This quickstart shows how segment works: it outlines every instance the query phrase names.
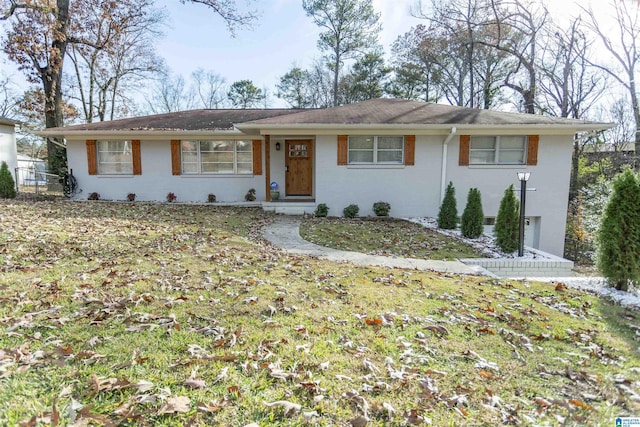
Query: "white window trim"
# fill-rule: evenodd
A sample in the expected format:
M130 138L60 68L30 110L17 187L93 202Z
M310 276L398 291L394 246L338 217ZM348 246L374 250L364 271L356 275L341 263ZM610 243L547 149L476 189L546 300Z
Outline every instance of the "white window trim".
M133 153L131 140L118 140L106 139L104 140L96 140L95 144L96 146L96 161L97 175L106 176L133 176ZM115 142L124 143L124 150L128 149L130 157L130 161L128 164L131 170L130 172L104 172L104 165L109 164L127 164L127 162L105 162L101 161L100 153L101 153L100 147L101 143L108 143L110 142Z
M379 136L367 135L353 135L356 136L364 136L366 137L371 136L374 140L372 149L350 149L351 136L348 137L347 155L348 159L347 164L352 166L371 165L378 165L385 166L396 165L400 166L405 164L405 151L406 143L404 135L400 137L402 137L402 159L398 162L378 162L378 151L399 151L395 149L378 149L378 140ZM373 162L351 162L351 151L369 152L373 150ZM395 135L380 135L383 137L399 137L401 136Z
M238 176L242 177L253 176L253 146L252 141L246 140L183 140L180 145L181 155L181 166L182 174L186 176L196 176L200 175L211 176L220 176L233 177ZM212 142L210 141L229 142L233 144L233 172L202 172L201 142ZM196 152L197 156L197 172L186 172L184 166L183 143L185 142L194 143L197 148ZM238 156L237 143L241 141L249 143L250 150L246 151L251 153L251 161L243 163L249 163L252 169L248 172L238 172Z
M494 139L494 149L473 149L472 146L473 136L471 136L471 140L469 146L470 155L469 156L469 164L473 166L483 166L481 165L490 166L520 166L527 165L528 140L528 136L520 135L507 135L508 137L515 136L524 138L524 143L522 161L521 163L500 163L500 151L518 151L520 150L508 149L501 150L500 146L501 136L497 135L498 136L492 136ZM494 151L494 159L492 163L473 163L471 154L473 151L478 152L483 152Z

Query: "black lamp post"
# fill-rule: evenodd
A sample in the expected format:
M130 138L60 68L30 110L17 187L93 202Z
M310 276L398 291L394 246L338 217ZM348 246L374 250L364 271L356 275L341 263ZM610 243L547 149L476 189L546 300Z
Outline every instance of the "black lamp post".
M520 188L520 196L519 237L518 256L521 257L523 256L524 246L524 239L525 217L526 193L526 185L531 173L529 172L516 172L521 185Z

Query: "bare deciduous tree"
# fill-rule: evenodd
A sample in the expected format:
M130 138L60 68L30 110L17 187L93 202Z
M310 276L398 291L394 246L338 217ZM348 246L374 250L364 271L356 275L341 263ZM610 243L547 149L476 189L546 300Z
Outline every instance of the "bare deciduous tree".
M153 40L159 33L158 27L164 18L164 14L154 9L152 0L124 0L117 2L104 2L97 0L79 0L74 3L73 12L74 16L81 17L82 25L77 31L87 43L70 45L67 52L74 71L74 77L69 79L71 92L76 100L80 102L85 121L89 123L96 119L101 121L114 118L118 112L124 113L131 100L126 97L124 89L130 88L143 78L148 78L161 69L161 62L155 51Z
M640 39L640 6L634 2L626 0L622 1L613 1L609 3L616 25L606 24L608 17L596 14L592 9L585 10L588 18L588 25L609 54L605 60L593 60L592 64L607 73L624 87L629 97L635 123L635 147L636 153L640 153L640 101L638 97L636 82L636 77L639 71L638 66L640 59L640 47L637 43Z
M194 86L194 91L196 95L196 103L203 108L214 109L223 107L225 103L227 90L225 85L226 81L224 77L212 71L206 71L200 68L195 71L191 75Z
M8 31L2 47L11 60L15 62L31 82L42 85L44 96L44 104L45 124L47 128L63 126L64 120L62 101L62 82L64 61L69 44L92 44L79 37L78 30L82 28L83 22L73 15L70 6L70 0L13 0L0 3L0 19L8 21ZM254 12L239 12L233 0L181 0L182 3L196 3L205 5L216 14L222 18L232 32L239 26L248 25L257 18ZM61 170L65 164L55 164L57 145L50 139L48 146L50 169Z
M192 91L190 91L182 75L174 76L170 75L166 75L155 81L150 96L146 99L149 110L154 114L158 114L188 110L193 107L193 102L194 96Z
M488 32L483 33L487 36L477 42L508 54L513 60L515 65L505 78L504 85L519 94L522 99L522 111L532 114L536 112L536 100L538 88L538 70L536 64L540 39L543 34L542 32L548 21L548 11L542 4L528 0L489 0L492 17L483 24L490 27Z

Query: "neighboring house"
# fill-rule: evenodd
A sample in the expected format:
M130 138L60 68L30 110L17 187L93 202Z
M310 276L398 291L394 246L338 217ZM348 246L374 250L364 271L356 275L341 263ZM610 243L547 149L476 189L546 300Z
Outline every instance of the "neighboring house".
M425 216L436 217L448 181L454 182L461 214L469 188L476 187L481 191L484 211L489 220L496 215L504 190L511 184L518 186L516 171L531 171L529 187L537 190L528 194L526 211L530 224L529 241L533 247L558 255L563 253L573 136L577 133L609 128L608 124L524 114L507 113L393 99L377 99L356 104L324 109L300 110L267 109L263 110L197 110L50 129L40 132L41 136L64 136L67 142L68 162L82 192L74 197L85 198L92 192L98 192L102 198L124 200L129 192L137 194L136 200L164 201L168 192L175 193L179 202L204 202L212 192L220 202L243 201L245 193L252 187L264 208L284 212L313 212L317 203L327 203L331 215L341 216L344 207L353 203L360 205L360 215L372 215L373 202L384 201L391 203L391 215L398 217ZM279 184L280 200L271 202L270 182Z
M0 116L0 166L3 161L7 163L9 170L14 178L15 180L15 169L17 166L17 150L15 128L18 123L16 121Z

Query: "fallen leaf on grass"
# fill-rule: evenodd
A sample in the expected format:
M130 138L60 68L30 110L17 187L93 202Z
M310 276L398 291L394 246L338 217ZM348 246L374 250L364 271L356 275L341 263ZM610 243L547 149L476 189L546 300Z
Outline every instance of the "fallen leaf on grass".
M437 325L430 325L432 326L427 326L426 329L432 332L437 336L441 338L449 334L449 332L445 327Z
M138 390L139 391L143 393L151 390L156 386L151 382L143 380L138 380L134 385Z
M185 413L191 411L190 403L190 399L185 396L170 396L158 412L158 415L162 414Z
M60 413L57 409L56 404L57 399L54 399L51 412L44 412L29 419L18 422L19 427L35 427L42 424L49 424L53 427L57 426L60 420Z
M406 423L410 425L420 425L424 423L429 424L429 425L432 423L430 419L420 415L418 411L414 409L413 409L408 412L404 414L405 420Z
M185 380L183 384L188 388L195 389L202 389L206 387L206 381L201 379L192 378L188 378L190 379Z
M208 402L210 403L197 402L196 406L199 411L211 413L216 412L223 408L223 407L227 405L223 402L215 401Z
M270 403L268 402L263 402L264 405L268 407L282 407L284 411L284 417L290 417L296 414L301 410L302 406L299 404L283 400L280 401L275 401Z
M594 412L597 411L593 407L585 402L584 402L580 400L573 399L569 400L569 403L575 406Z

